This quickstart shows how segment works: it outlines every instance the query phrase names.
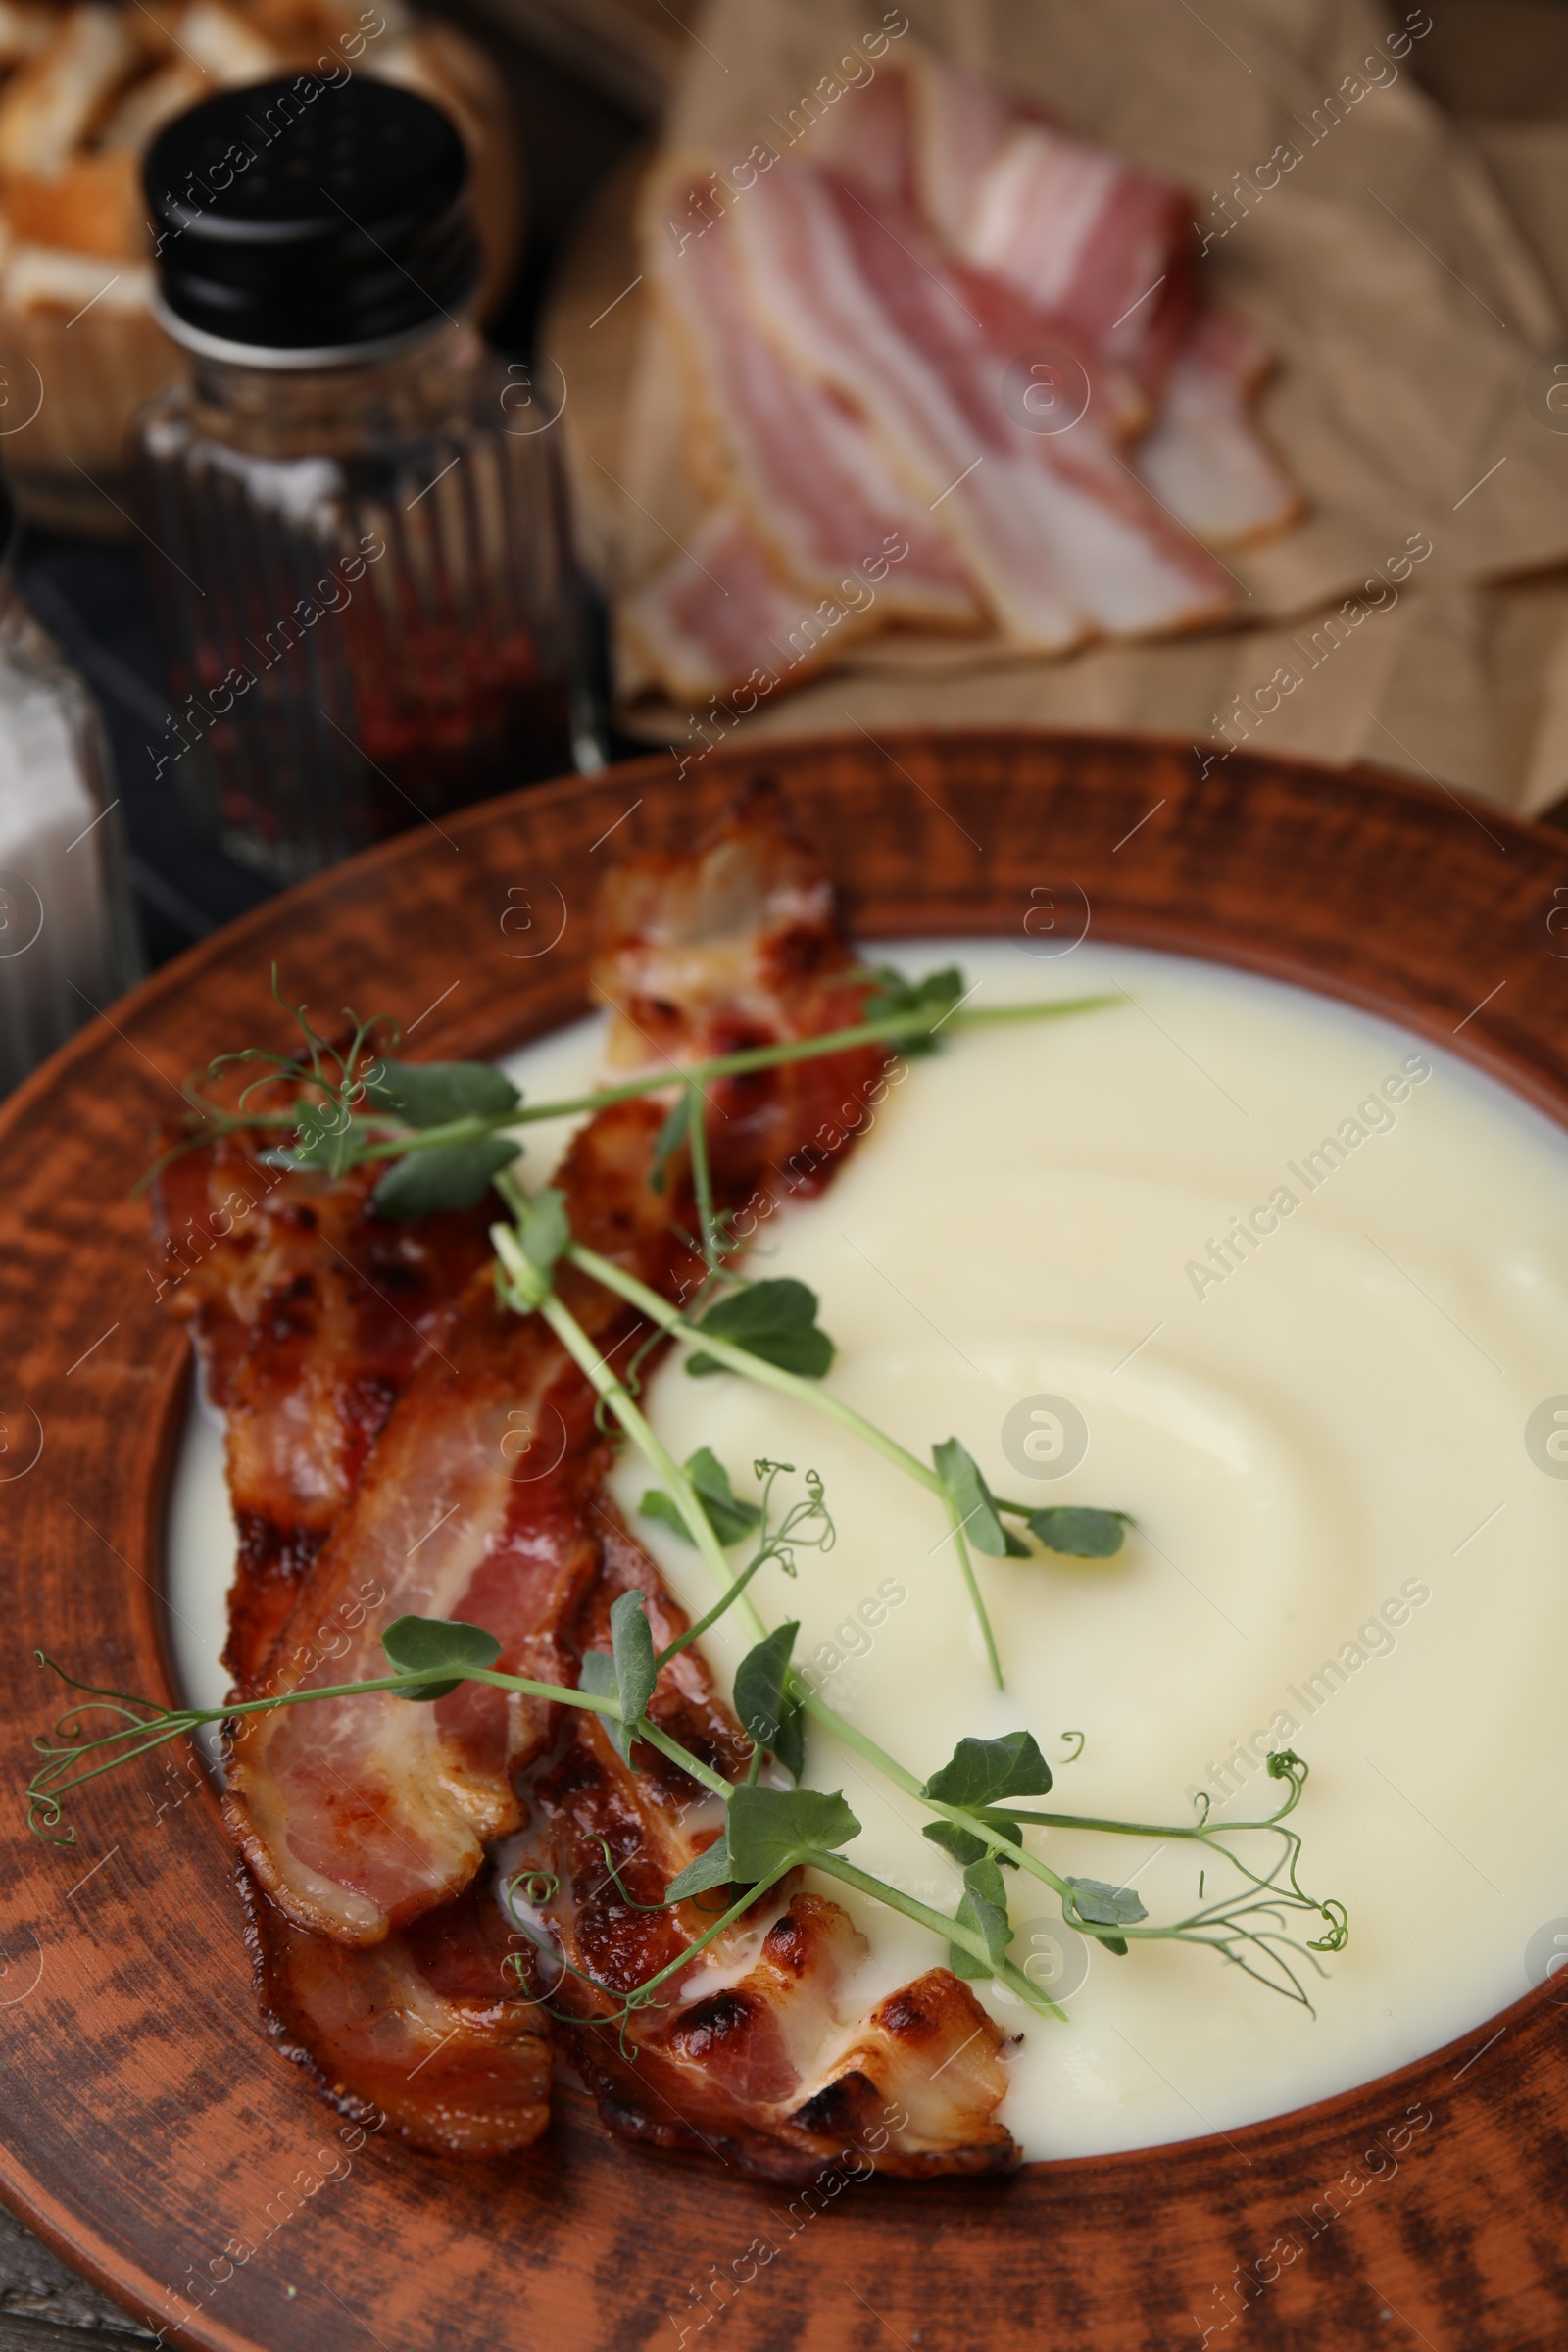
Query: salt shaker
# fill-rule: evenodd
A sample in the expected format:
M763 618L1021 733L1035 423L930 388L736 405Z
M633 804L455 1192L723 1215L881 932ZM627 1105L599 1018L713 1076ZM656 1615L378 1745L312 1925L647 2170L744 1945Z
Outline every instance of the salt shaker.
M101 720L85 686L26 610L15 585L16 518L9 491L0 482L0 1092L5 1092L138 977L139 948L125 874L117 800L106 787L111 770Z
M149 152L144 178L158 241L159 317L192 358L192 377L154 401L139 424L138 497L176 708L158 760L200 831L251 867L287 883L406 825L599 757L578 671L578 612L548 412L483 346L468 317L480 270L462 138L439 109L408 91L358 77L333 86L304 77L221 93L166 126Z

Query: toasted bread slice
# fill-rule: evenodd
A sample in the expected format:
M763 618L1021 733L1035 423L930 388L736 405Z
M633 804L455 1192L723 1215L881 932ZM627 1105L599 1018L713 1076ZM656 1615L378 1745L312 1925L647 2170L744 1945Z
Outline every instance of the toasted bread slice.
M0 93L0 172L45 176L62 169L75 150L84 144L115 91L137 60L137 48L122 24L122 11L91 3L68 10L46 44L24 64Z
M142 209L139 198L136 156L127 148L113 151L74 155L51 176L31 174L13 177L0 194L0 212L18 241L91 256L122 258L140 253L142 242Z

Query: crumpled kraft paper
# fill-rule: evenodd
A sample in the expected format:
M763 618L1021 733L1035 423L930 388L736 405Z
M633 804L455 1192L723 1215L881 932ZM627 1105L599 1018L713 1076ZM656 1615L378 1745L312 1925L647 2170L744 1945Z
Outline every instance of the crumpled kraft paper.
M1061 662L1019 656L994 641L896 632L851 650L841 667L745 717L674 711L623 662L618 680L627 723L695 757L740 723L757 736L911 723L1034 722L1190 736L1199 760L1244 744L1429 773L1530 812L1568 791L1568 588L1546 577L1568 555L1568 395L1552 401L1551 357L1567 357L1568 131L1551 124L1495 124L1474 139L1417 88L1410 64L1432 22L1426 8L1356 0L1205 0L1201 11L1163 0L715 0L701 23L665 131L729 176L759 139L786 153L826 68L879 31L918 40L1034 94L1077 130L1188 186L1213 293L1248 317L1280 358L1260 415L1308 496L1307 520L1275 542L1226 556L1245 593L1240 626L1168 643L1095 647ZM594 564L612 592L664 561L701 512L681 460L688 423L675 361L652 308L618 323L621 350L634 328L631 380L612 405L616 434L574 449Z

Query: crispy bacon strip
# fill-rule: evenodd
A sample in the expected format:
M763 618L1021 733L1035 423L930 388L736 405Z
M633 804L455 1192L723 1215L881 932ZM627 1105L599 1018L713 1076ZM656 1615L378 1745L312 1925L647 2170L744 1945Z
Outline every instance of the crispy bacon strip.
M243 1690L255 1687L307 1571L346 1503L389 1409L420 1359L435 1348L467 1280L490 1256L487 1229L496 1206L405 1222L379 1218L369 1198L378 1170L362 1168L341 1181L264 1168L246 1138L230 1135L170 1163L155 1187L155 1213L163 1246L170 1312L193 1324L210 1399L225 1415L227 1473L240 1542L224 1662Z
M634 1984L702 1931L701 1912L639 1914L623 1901L603 1850L647 1881L651 1902L718 1825L714 1800L650 1749L629 1772L590 1716L546 1710L468 1685L433 1706L374 1698L253 1719L237 1742L229 1819L262 1874L274 1867L280 1903L257 1898L253 1931L264 1999L279 2042L354 2113L375 2104L413 2144L481 2155L526 2144L545 2123L544 2023L504 1962L520 1940L477 1868L480 1845L516 1824L500 1851L505 1876L544 1866L561 1882L550 1907L565 1949L582 1952L602 1983ZM998 2170L1018 2155L994 2114L1004 2088L998 2032L957 1980L935 1969L859 2019L842 2013L841 1983L862 1947L840 1908L796 1890L783 1915L749 1926L717 1958L731 1980L715 1995L710 1959L621 2045L595 1991L567 2029L601 2111L614 2130L676 2146L727 2145L747 2168L783 2179L819 2169L853 2139L887 2169L906 2172ZM393 1559L399 1479L431 1507L460 1490L459 1522L488 1515L491 1535L476 1557L471 1529L447 1537L440 1567L404 1566L383 1617L469 1577L454 1610L494 1628L525 1671L571 1682L584 1647L605 1645L613 1597L640 1585L661 1644L686 1622L600 1490L607 1455L592 1427L590 1393L534 1318L506 1318L474 1287L436 1358L414 1376L303 1595L272 1679L285 1679L298 1627L320 1614L351 1559ZM595 986L615 1007L612 1049L622 1065L822 1031L856 1019L863 996L820 876L765 798L733 819L697 858L641 858L609 887ZM876 1048L789 1066L713 1090L712 1160L720 1199L818 1183L846 1143L885 1056ZM661 1106L638 1102L600 1115L579 1137L560 1176L579 1235L674 1294L694 1266L676 1227L691 1214L686 1194L653 1195L645 1180ZM650 1712L694 1753L735 1778L751 1751L694 1649L665 1667ZM564 1448L528 1408L523 1500L494 1499L495 1403L523 1391L560 1412ZM618 1307L606 1292L575 1301L609 1353ZM377 1667L369 1622L354 1653L331 1661L334 1680ZM270 1843L257 1832L258 1795L281 1808L281 1837ZM274 1752L258 1729L324 1730ZM436 1523L404 1558L443 1546ZM335 1932L310 1932L324 1909Z
M556 1635L597 1574L596 1521L607 1455L594 1431L594 1395L541 1318L511 1314L482 1274L392 1410L360 1487L317 1562L307 1599L282 1636L268 1681L279 1691L371 1678L383 1669L380 1634L401 1613L479 1622L503 1640L502 1669L561 1681L564 1666ZM539 1708L467 1685L430 1706L379 1694L249 1718L236 1737L225 1807L231 1830L262 1886L297 1924L366 1945L460 1892L476 1872L485 1844L517 1825L512 1777L544 1736ZM645 861L612 894L612 935L595 976L642 1053L715 1053L843 1025L862 1002L825 894L775 811L733 823L697 862ZM647 1182L662 1106L645 1100L603 1112L578 1135L558 1176L575 1233L670 1297L697 1281L700 1265L681 1234L690 1201ZM840 1124L831 1149L812 1144L823 1088L881 1067L880 1049L825 1074L812 1062L715 1089L711 1158L717 1197L737 1206L787 1180L773 1171L794 1154L796 1181L813 1179L848 1140ZM651 995L624 929L628 911L650 888L664 890L674 922L717 916L681 956L672 936ZM565 1269L561 1293L609 1360L639 1336L640 1323L612 1294ZM385 1595L324 1659L311 1638L317 1620L347 1622L368 1590Z
M994 2114L1006 2088L1000 2030L951 1971L936 1968L860 2016L845 2009L843 1987L868 1947L840 1906L794 1886L782 1905L776 1891L662 1989L656 2004L621 2019L617 2000L682 1955L725 1898L714 1893L671 1911L655 1909L669 1880L710 1842L720 1824L714 1800L650 1747L634 1747L632 1772L592 1717L576 1715L565 1726L559 1747L524 1779L528 1827L508 1848L508 1871L544 1874L557 1887L531 1914L581 1976L537 1969L553 2008L568 2013L571 2050L606 2122L622 2136L711 2153L772 2178L802 2178L855 2143L874 2153L880 2169L901 2174L1010 2170L1019 2151ZM682 1679L655 1695L653 1718L691 1749L737 1777L748 1743L693 1650L676 1660ZM609 1646L609 1610L619 1591L640 1587L661 1647L685 1628L647 1555L618 1525L606 1532L604 1572L586 1600L575 1636L581 1648Z
M523 1987L543 1991L606 2124L621 2135L667 2147L716 2153L769 2179L803 2179L854 2147L897 2175L1011 2170L1019 2153L995 2112L1006 2088L1000 2031L949 1970L934 1969L858 2016L840 1996L866 1944L841 1908L793 1885L692 1963L622 2032L613 2000L535 1958L520 1981L511 1959L535 1947L504 1915L497 1886L482 1875L461 1898L366 1950L305 1932L252 1894L251 1934L262 1996L277 2043L352 2114L375 2107L414 2145L475 2156L527 2145L546 2122L546 2017ZM517 1896L519 1911L602 1984L629 1991L686 1949L707 1925L702 1906L641 1912L718 1829L714 1800L654 1750L639 1745L631 1773L592 1718L570 1715L553 1751L520 1781L528 1824L500 1849L502 1885L548 1873L558 1889L542 1906ZM651 1717L711 1767L738 1778L750 1747L694 1649L663 1670ZM661 1646L686 1629L653 1563L607 1507L600 1573L570 1633L573 1651L609 1643L609 1607L622 1590L641 1588Z
M484 2156L528 2145L548 2123L553 2062L549 2017L529 1997L508 1960L526 1940L506 1922L489 1879L478 1879L464 1896L367 1952L296 1928L259 1894L243 1865L237 1874L261 1999L274 2041L288 2059L309 2069L334 2103L364 2122L375 2111L410 2144L441 2153Z
M758 1941L752 1965L721 1989L695 1999L658 2027L621 2037L612 2024L571 2029L572 2053L608 2126L624 2137L724 2157L750 2172L779 2179L802 2179L858 2145L875 2156L877 2169L898 2176L999 2173L1016 2169L1021 2152L995 2113L1006 2091L1002 2033L966 1986L945 1967L928 1971L859 2017L846 2022L837 1999L844 1980L864 1956L868 1945L838 1905L798 1889Z
M384 1593L332 1659L321 1659L297 1616L284 1631L269 1681L282 1690L372 1678L385 1670L379 1642L387 1625L406 1612L482 1624L503 1641L502 1670L559 1682L567 1666L554 1633L598 1573L592 1517L608 1457L594 1427L592 1392L542 1320L510 1312L483 1272L464 1298L439 1356L428 1356L393 1409L357 1493L319 1557L309 1587L309 1621L337 1617L368 1585ZM259 1882L295 1923L365 1945L461 1892L479 1867L485 1844L517 1825L511 1776L545 1736L545 1711L531 1702L467 1684L432 1705L379 1695L250 1718L236 1736L224 1814ZM670 1233L666 1205L641 1182L661 1111L636 1102L605 1115L577 1144L559 1179L574 1207L624 1159L633 1164L610 1213L623 1260L664 1288L690 1261ZM607 1292L567 1273L562 1291L607 1356L630 1340L635 1319Z
M652 853L624 860L610 872L601 899L591 992L612 1014L607 1056L616 1070L658 1067L782 1041L825 1035L860 1020L865 997L857 960L838 929L832 887L816 859L793 835L774 787L760 782L696 856ZM874 1045L781 1065L724 1085L715 1096L710 1153L735 1175L810 1149L815 1128L846 1092L872 1081L887 1061L886 1049Z

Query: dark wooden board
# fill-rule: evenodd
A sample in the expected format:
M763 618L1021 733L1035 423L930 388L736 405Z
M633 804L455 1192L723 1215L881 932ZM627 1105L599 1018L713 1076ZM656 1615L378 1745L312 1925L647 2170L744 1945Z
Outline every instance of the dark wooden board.
M665 757L513 798L416 831L275 902L193 951L89 1028L19 1092L0 1118L0 1534L8 1637L0 1652L0 2192L104 2289L195 2345L336 2352L365 2341L402 2352L510 2346L606 2352L721 2340L739 2352L788 2347L1167 2352L1224 2321L1239 2263L1252 2268L1249 2309L1213 2339L1303 2352L1427 2343L1445 2352L1559 2352L1568 2335L1568 2007L1544 1988L1453 2049L1309 2111L1171 2149L1031 2167L1010 2183L844 2186L809 2223L776 2190L612 2143L569 2090L547 2139L519 2160L465 2167L369 2139L359 2148L259 2034L218 1817L205 1791L162 1813L156 1770L110 1780L77 1806L83 1845L69 1855L32 1842L21 1821L30 1733L55 1711L29 1652L35 1642L122 1689L168 1690L159 1595L164 1506L187 1380L186 1342L163 1320L143 1209L126 1196L181 1073L237 1043L282 1041L267 968L318 1007L393 1011L424 1054L492 1055L578 1012L598 877L622 849L688 841L758 763L785 782L806 829L824 844L861 934L1015 933L1043 891L1088 895L1094 936L1205 956L1330 992L1450 1046L1568 1125L1568 941L1546 927L1568 895L1568 841L1410 784L1238 756L1203 779L1188 747L993 733L770 747L763 762L720 752L677 784ZM1269 2281L1270 2247L1294 2230L1304 2250ZM1371 2151L1406 2127L1396 2169Z

